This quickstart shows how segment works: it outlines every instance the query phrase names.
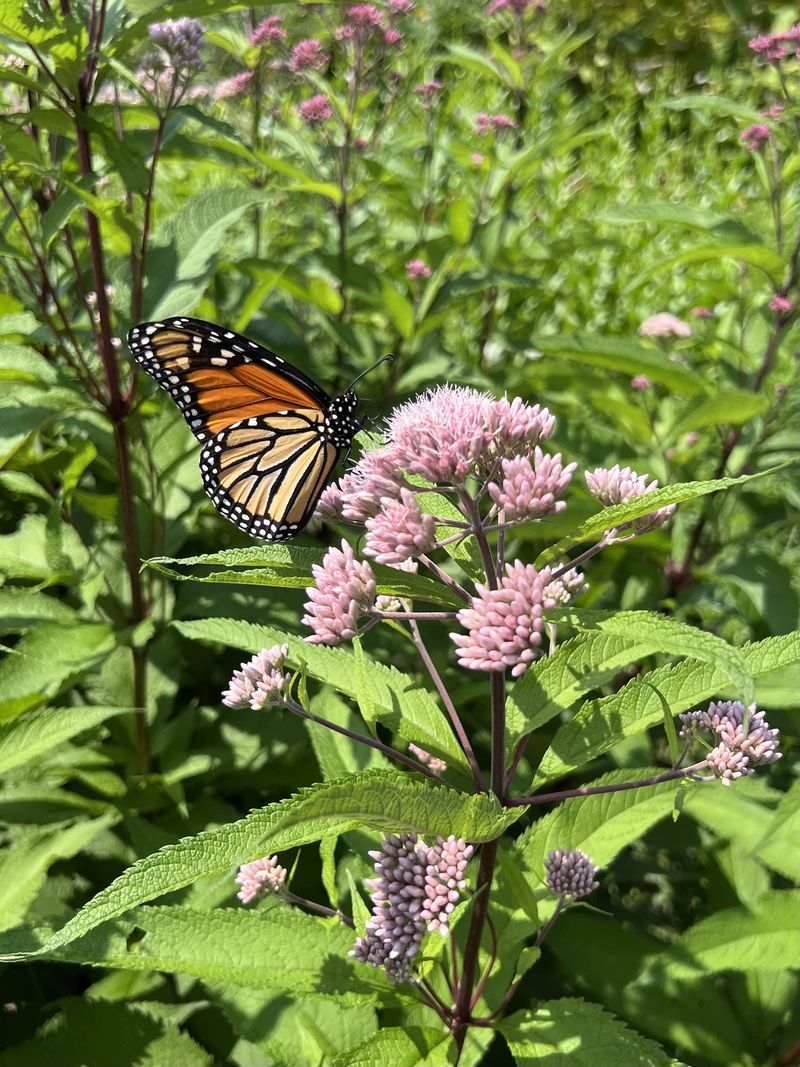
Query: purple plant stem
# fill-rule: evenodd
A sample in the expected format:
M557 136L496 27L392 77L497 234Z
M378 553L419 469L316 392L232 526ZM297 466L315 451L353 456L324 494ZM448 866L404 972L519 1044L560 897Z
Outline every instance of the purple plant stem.
M354 928L354 923L353 919L337 909L333 909L329 907L295 894L289 890L279 890L279 896L288 902L303 908L317 913L327 917L334 917L347 926Z
M504 801L506 807L523 806L528 806L547 803L555 803L568 798L618 792L652 786L665 782L692 776L701 770L707 768L707 761L703 760L686 768L680 769L674 769L652 777L633 782L591 787L585 787L532 796L508 798Z
M436 577L461 599L468 603L471 599L469 594L456 580L451 577L437 564L426 555L421 555L419 559Z
M437 668L424 642L416 621L412 619L410 623L412 638L419 654L441 698L463 751L470 765L476 785L483 792L487 792L487 786L481 771L470 742L451 697Z
M360 734L317 715L307 710L293 700L289 699L283 701L280 705L302 718L316 723L360 743L378 750L388 758L401 763L413 770L426 776L441 784L441 778L427 767L421 763L381 742L366 735Z

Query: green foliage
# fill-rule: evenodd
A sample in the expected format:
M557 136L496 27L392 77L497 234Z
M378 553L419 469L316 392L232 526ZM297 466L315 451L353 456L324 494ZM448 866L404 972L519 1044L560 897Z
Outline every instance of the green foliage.
M788 1062L799 1026L800 792L796 778L800 668L798 340L800 199L795 68L754 62L747 36L789 26L793 14L762 3L578 3L520 15L434 0L404 14L380 6L385 26L403 33L402 48L375 37L354 86L354 47L335 36L347 5L246 5L228 0L0 1L0 270L0 939L1 1067L40 1063L194 1067L316 1063L324 1067L634 1064L710 1067ZM558 423L546 449L577 465L565 510L504 531L505 558L561 568L580 555L590 588L545 616L551 644L505 692L505 767L518 760L508 793L538 802L512 807L476 788L461 726L488 781L493 741L488 676L458 669L448 631L486 569L479 539L467 532L456 495L416 479L421 509L437 516L438 571L371 565L389 616L338 648L308 643L301 619L313 568L343 536L362 550L364 530L312 523L296 543L254 545L216 515L201 489L195 441L169 399L132 370L123 338L136 321L192 314L249 334L304 369L333 394L390 350L396 357L360 382L363 449L379 444L382 414L423 389L446 381L549 406ZM474 950L477 1025L454 1034L429 1002L450 1004L451 941L429 932L419 957L420 986L398 985L348 955L369 918L366 878L382 833L454 836L498 850L486 930ZM683 753L675 716L714 699L754 700L781 732L782 760L732 784L683 780L626 788L668 772ZM335 730L277 707L230 709L220 698L241 658L286 642L293 698ZM203 64L183 97L167 101L148 26L182 16L204 20ZM582 848L601 869L593 903L560 909L545 880L549 852ZM655 492L600 510L581 473L620 463L659 479ZM294 902L270 898L244 907L234 898L236 866L275 852ZM480 895L474 860L452 921L452 949L463 964ZM667 310L691 326L690 336L646 337L641 322ZM290 70L291 47L317 37L328 59L317 68ZM430 778L396 763L412 743L447 765ZM626 543L635 519L675 503L671 523ZM255 25L280 13L288 40L250 44ZM332 119L310 125L299 106L319 92L331 101ZM754 122L769 126L768 144L751 153L739 137ZM479 114L511 121L481 134ZM402 613L421 614L417 636Z

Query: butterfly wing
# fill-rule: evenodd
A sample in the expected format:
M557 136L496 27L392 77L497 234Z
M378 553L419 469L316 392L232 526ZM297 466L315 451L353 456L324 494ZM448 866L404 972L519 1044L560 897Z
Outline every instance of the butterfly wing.
M205 490L220 513L248 535L269 541L282 541L294 537L308 522L324 485L339 456L340 449L320 433L324 416L310 408L252 417L227 427L206 442L201 455L200 466Z
M265 348L233 332L203 321L185 317L175 317L137 325L129 332L128 343L135 360L175 401L196 437L203 443L223 430L246 419L298 408L325 411L330 403L328 394L298 369Z

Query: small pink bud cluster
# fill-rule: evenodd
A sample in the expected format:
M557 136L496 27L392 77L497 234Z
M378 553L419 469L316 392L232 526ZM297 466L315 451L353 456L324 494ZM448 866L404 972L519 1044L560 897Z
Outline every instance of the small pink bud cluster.
M307 612L302 621L312 630L312 634L306 638L307 642L334 645L353 638L357 633L359 619L374 608L376 597L376 584L370 564L356 559L352 547L343 539L341 549L330 548L324 557L321 565L313 565L312 570L317 586L305 589L309 599L305 606Z
M779 293L775 293L770 300L768 306L771 311L778 313L785 313L791 311L794 305L787 297Z
M283 27L283 19L281 15L271 15L264 19L253 31L250 35L249 40L250 45L255 46L261 46L268 42L284 42L287 38L287 34Z
M434 100L444 87L443 83L437 80L431 80L417 86L414 90L415 95L419 97L423 107L430 108Z
M386 500L381 511L366 520L366 543L364 549L365 554L374 557L377 563L392 566L399 564L429 552L436 544L436 522L432 515L422 514L415 494L407 488L401 488L399 501Z
M241 887L237 895L243 904L248 904L255 900L280 890L285 882L288 871L277 863L277 855L261 858L241 866L235 880Z
M430 267L423 259L410 259L405 265L408 279L412 281L422 278L427 278L431 276L432 272Z
M448 764L443 760L430 754L428 751L413 743L409 743L407 747L409 752L417 758L422 763L428 766L434 773L441 774L447 770Z
M436 930L445 935L449 934L449 918L466 884L466 869L474 848L453 837L437 839L437 844L429 847L413 833L384 836L381 849L370 852L377 877L366 882L372 895L373 909L363 937L359 937L350 955L361 962L383 967L390 979L396 983L412 979L412 966L427 929Z
M320 41L312 38L300 41L293 47L289 61L289 69L296 74L307 69L315 69L324 66L331 57L324 53Z
M475 670L504 671L511 666L514 678L521 675L530 663L540 655L545 623L543 612L556 606L557 600L544 592L551 581L551 570L548 566L539 571L535 567L517 561L508 566L496 589L478 585L470 605L457 612L457 619L468 634L450 633L451 638L458 649L458 660L461 666Z
M219 99L225 99L240 95L244 93L251 87L253 80L253 71L247 70L217 83L213 91L214 98Z
M730 786L731 781L754 774L754 766L775 762L782 757L779 748L779 730L770 728L763 711L758 711L756 705L752 704L746 709L740 701L711 702L707 710L683 713L679 717L682 724L680 736L689 740L701 733L710 733L716 736L718 743L707 757L708 766L714 770L725 786Z
M163 22L148 24L148 35L153 42L167 54L172 65L177 68L200 70L203 65L200 51L205 31L203 23L195 18L183 17L178 19L168 19Z
M688 338L693 334L690 325L669 312L661 312L648 318L641 323L638 331L640 335L659 338L671 337L682 338Z
M757 36L749 40L748 45L751 50L768 62L778 62L793 53L797 54L800 43L800 23L785 31L772 34Z
M489 114L480 112L475 115L474 123L476 133L481 136L485 136L492 132L497 133L506 129L511 129L516 127L516 122L507 116L502 114Z
M317 94L300 104L298 109L301 116L310 127L315 128L331 118L333 115L333 111L327 97L323 94Z
M571 568L560 576L551 580L544 588L544 599L555 601L555 605L569 606L579 594L588 590L589 586L582 572L575 568Z
M546 882L549 889L555 894L561 897L569 897L576 900L586 896L598 888L599 884L596 878L599 869L592 862L589 856L580 849L550 851L544 862L547 873Z
M638 474L629 467L620 468L618 464L610 468L597 468L592 472L585 471L585 479L590 492L606 506L624 503L651 492L658 488L658 479L648 483L648 476ZM675 510L675 505L669 505L633 520L633 527L637 533L644 533L661 525L671 517Z
M761 123L756 123L749 126L744 129L739 136L739 141L745 145L749 151L754 152L760 151L769 140L770 132L769 127Z
M531 458L530 454L501 459L502 480L489 482L488 491L496 506L502 511L506 521L511 521L537 518L547 514L560 512L566 507L565 503L556 499L569 483L576 468L576 462L562 467L561 453L550 455L543 453L537 444Z
M258 710L268 705L278 703L286 696L291 676L283 670L289 649L287 643L264 649L242 664L234 673L229 684L229 688L222 693L222 702L227 706L234 709L243 709L247 707Z

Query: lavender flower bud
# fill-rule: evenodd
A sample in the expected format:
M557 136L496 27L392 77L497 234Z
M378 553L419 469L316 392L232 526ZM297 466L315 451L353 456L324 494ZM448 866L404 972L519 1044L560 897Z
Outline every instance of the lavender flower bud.
M222 702L230 708L241 709L249 707L256 711L270 704L278 703L286 696L291 676L282 670L289 650L286 643L259 652L248 661L241 664L240 669L235 671L229 684L229 688L222 693Z
M683 713L679 716L682 724L680 736L689 740L699 733L713 734L718 740L718 745L708 754L707 763L722 780L723 786L740 777L753 775L755 766L774 762L782 757L779 748L779 730L770 728L764 713L753 703L746 710L741 701L712 702L706 711L700 710Z
M447 770L448 764L443 760L437 757L433 756L426 750L413 743L409 743L407 747L409 752L417 758L422 763L430 767L434 773L441 774Z
M533 463L530 456L520 455L502 460L502 481L488 483L488 491L493 501L504 514L506 521L533 519L549 513L557 513L566 507L565 502L555 500L569 483L577 464L572 463L563 468L560 453L552 456L544 454L537 444L534 449Z
M493 590L478 585L470 606L459 611L456 618L469 634L449 634L458 648L458 659L461 666L476 670L502 671L511 666L514 678L521 675L532 661L539 656L545 624L543 610L555 607L556 600L546 595L545 591L551 581L551 569L547 566L540 571L517 560L513 565L508 565L498 588Z
M425 874L425 898L420 916L427 924L427 930L437 931L444 936L449 936L449 918L460 898L460 893L466 886L465 871L475 848L452 835L446 839L439 837L436 844L429 849Z
M589 584L585 579L584 574L575 568L571 568L559 578L554 579L546 585L543 592L546 599L551 600L556 604L566 606L570 605L579 594L588 590Z
M309 600L305 605L307 613L302 620L314 633L305 639L311 643L337 644L356 636L359 618L373 609L376 597L376 583L369 563L357 560L350 545L343 539L341 550L333 548L328 550L321 565L313 565L312 570L316 583L316 588L312 587L306 589Z
M287 875L287 870L277 863L277 856L273 855L256 860L241 866L235 880L241 888L237 894L242 903L247 904L254 900L276 892L283 886Z
M559 896L568 896L575 900L585 897L598 888L599 884L596 878L599 868L595 867L589 856L579 849L551 851L545 860L545 867L547 871L546 883L552 892Z
M147 29L151 40L165 52L174 67L198 70L204 68L200 52L205 30L203 23L195 18L184 17L179 19L169 19L163 22L150 24Z
M384 500L382 510L366 520L367 535L364 553L375 558L378 563L392 566L429 552L436 542L436 523L432 515L422 515L415 493L403 487L400 500Z

